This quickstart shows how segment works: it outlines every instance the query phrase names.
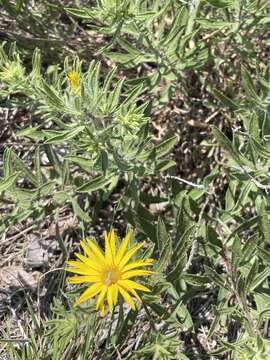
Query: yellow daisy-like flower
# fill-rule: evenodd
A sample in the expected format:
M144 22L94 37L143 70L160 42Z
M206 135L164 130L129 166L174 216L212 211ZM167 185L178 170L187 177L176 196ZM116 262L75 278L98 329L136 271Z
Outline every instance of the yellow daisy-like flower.
M79 74L75 71L71 71L69 72L68 72L67 76L70 82L71 87L73 91L76 91L79 87L80 78Z
M141 259L134 262L129 262L133 255L143 246L143 242L135 245L128 250L127 249L131 236L131 232L128 232L117 250L116 239L114 230L110 230L109 234L105 233L105 254L92 240L87 240L87 244L82 241L80 243L87 257L75 252L76 257L81 261L66 261L69 266L66 270L67 271L81 275L68 278L68 281L73 284L88 283L92 283L81 295L74 304L76 306L97 295L96 308L103 317L105 313L105 309L104 302L106 297L110 313L112 313L114 307L117 303L119 294L123 297L124 301L128 303L133 310L135 309L135 304L132 298L133 297L140 301L142 300L136 291L151 292L147 287L130 279L139 276L147 276L155 272L139 268L146 266L152 265L154 259Z

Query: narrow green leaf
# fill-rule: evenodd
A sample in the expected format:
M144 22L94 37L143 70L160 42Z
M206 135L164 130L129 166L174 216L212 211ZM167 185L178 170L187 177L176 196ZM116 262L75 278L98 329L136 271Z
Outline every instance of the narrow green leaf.
M224 94L218 90L216 89L212 89L211 91L216 98L224 105L228 107L233 110L237 110L239 107L239 105L234 102L234 101L229 98Z
M158 218L157 231L157 241L160 254L163 249L169 238L164 222L161 217Z
M269 159L270 159L270 154L269 143L268 145L267 143L268 147L259 142L253 138L250 138L249 140L251 144L258 154L264 158Z
M112 85L112 81L115 74L116 74L117 68L118 67L113 67L109 72L106 77L104 81L103 89L105 97L107 97L107 94L109 90L111 85Z
M155 270L158 272L162 272L166 270L171 261L172 247L171 239L169 238L168 238L161 252L160 253L159 259L156 264Z
M52 146L45 144L44 147L46 154L51 164L55 170L58 174L59 176L62 172L62 164L58 157L57 153L53 150Z
M245 183L247 184L243 184L243 186L238 197L237 201L235 205L232 209L229 210L229 214L232 215L238 214L237 213L241 210L248 200L249 193L251 192L254 186L255 185L251 182L249 181Z
M73 138L84 130L85 127L83 126L79 126L69 131L62 131L61 134L58 135L48 139L43 143L47 144L58 144L71 139Z
M205 265L206 274L205 275L209 277L210 281L215 283L215 284L219 286L227 289L227 281L224 275L218 274L216 271L209 267Z
M159 259L157 263L156 270L156 271L160 272L164 271L170 262L171 261L172 247L172 243L169 234L168 234L164 223L161 217L159 217L157 227L157 240L159 251Z
M172 283L176 280L179 280L182 275L182 271L186 263L186 256L187 255L183 254L178 257L178 260L176 260L176 264L173 268L169 273L166 278L167 280L168 281Z
M176 242L174 250L174 257L176 257L181 256L184 251L186 253L189 247L188 245L191 241L191 239L194 235L195 230L196 226L197 225L193 224L187 228L179 240Z
M65 8L65 11L70 14L79 18L87 20L91 19L93 17L91 17L89 12L88 9L78 8Z
M23 0L16 0L16 6L15 6L17 14L19 14L21 11L23 4Z
M134 56L137 56L141 54L141 51L140 51L127 40L119 37L117 40L117 43L126 51L130 54Z
M66 112L67 108L64 103L55 90L51 87L44 81L42 81L42 87L40 87L41 92L46 96L50 103L52 105L60 111L62 111Z
M28 137L34 140L43 140L44 136L44 135L41 131L37 130L39 128L37 127L28 127L30 128L23 129L16 132L16 136L23 137Z
M42 183L42 176L40 162L40 146L37 146L36 151L35 149L34 161L34 165L36 177L37 177L38 185L39 187Z
M4 178L8 178L12 173L12 165L11 161L12 157L12 148L10 147L6 147L4 151L3 158L3 168Z
M17 169L23 173L24 175L34 186L38 187L38 180L35 175L31 172L20 158L16 155L14 151L12 151L12 157L15 163Z
M40 76L41 60L40 49L36 48L34 51L32 58L32 68L31 77L37 81Z
M136 224L138 230L145 234L150 239L155 243L157 243L156 232L156 226L154 225L149 221L143 217L139 216L135 216Z
M244 298L246 297L247 293L251 291L251 287L256 275L257 273L258 275L258 268L259 266L258 261L255 257L255 260L250 268L245 280L244 280L242 275L241 278L239 278L237 286L238 288L239 294Z
M237 268L240 260L242 247L241 248L241 243L240 239L236 234L234 241L232 245L232 264Z
M235 234L239 234L244 231L248 229L249 230L251 230L251 228L254 232L254 228L258 227L259 221L259 216L256 216L250 219L246 220L235 229L230 235L228 239L228 242Z
M266 265L270 267L270 252L269 252L263 248L259 246L257 248L258 255L263 261Z
M227 28L230 29L234 24L233 22L223 21L219 19L218 20L212 19L207 19L199 18L195 20L198 23L204 28L208 30L211 29L223 29Z
M121 92L124 81L124 79L120 80L119 80L115 86L113 91L109 94L107 101L108 112L112 112L115 110L119 103L120 97Z
M100 176L81 186L76 190L79 192L90 192L95 191L101 189L105 186L111 183L115 178L115 174L111 174L109 177Z
M258 234L255 234L249 238L244 245L242 249L240 260L240 266L244 265L245 263L249 263L251 259L252 258L253 258L257 248L257 245L259 238Z
M231 142L216 126L212 125L211 128L212 131L215 137L218 141L221 146L227 151L232 158L232 159L238 163L240 162L240 157L236 150L234 148Z
M60 205L61 205L69 199L69 195L64 191L58 191L53 194L53 198L56 203Z
M270 269L268 266L267 268L262 271L262 272L255 276L254 280L252 282L250 287L250 291L254 290L265 281L270 274ZM254 272L253 275L254 277Z
M78 165L84 170L88 172L92 172L93 170L93 161L91 159L78 156L65 156L65 160L73 162Z
M259 211L259 216L260 214L259 221L260 227L264 237L266 241L270 243L270 222L268 218L268 213L265 208L264 204L262 203L260 208Z
M9 176L9 177L5 179L0 182L0 193L10 188L14 183L20 174L20 172L18 172L14 173L15 174Z
M157 171L162 172L167 170L171 168L176 166L176 162L172 160L162 159L163 160L158 160L155 168L156 170Z
M75 215L83 221L87 222L88 224L91 220L90 216L79 206L79 205L76 198L72 197L71 199L72 205Z
M209 4L213 6L221 9L225 9L231 7L233 4L234 6L235 0L206 0Z
M191 274L183 273L181 277L184 281L191 285L196 286L203 286L209 284L209 278L205 276L201 276L196 274L197 275Z
M177 142L177 138L176 136L172 136L164 141L160 144L156 146L155 150L157 159L165 155L175 146Z
M256 90L251 77L246 67L242 65L241 70L241 71L243 82L244 87L248 95L257 102L260 103L260 99L258 95L257 94Z

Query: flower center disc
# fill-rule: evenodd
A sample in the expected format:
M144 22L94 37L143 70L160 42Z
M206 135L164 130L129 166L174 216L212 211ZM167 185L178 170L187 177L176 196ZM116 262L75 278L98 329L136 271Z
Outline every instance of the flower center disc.
M120 279L121 275L121 274L117 267L112 267L108 269L104 272L103 278L103 282L104 282L106 286L110 286L111 284L115 284Z

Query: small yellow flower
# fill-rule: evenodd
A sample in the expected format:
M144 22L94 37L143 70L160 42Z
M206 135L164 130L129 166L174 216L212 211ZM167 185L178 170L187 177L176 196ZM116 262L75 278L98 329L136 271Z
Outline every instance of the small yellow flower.
M105 313L104 301L106 296L109 310L111 314L114 306L117 304L119 294L123 297L124 301L128 303L133 310L135 309L135 304L131 296L135 297L137 300L142 301L136 290L151 292L147 287L130 279L139 276L145 276L155 273L151 271L143 269L137 269L146 266L152 265L154 259L141 259L134 262L128 262L132 257L143 245L143 243L136 244L128 250L127 249L131 236L131 232L128 232L117 250L116 241L114 230L110 230L109 234L105 233L105 254L92 240L87 240L88 245L82 241L80 243L87 257L75 252L76 257L81 261L67 261L67 264L71 266L65 270L82 276L72 276L68 280L71 284L88 283L92 283L81 295L76 301L74 307L97 295L96 308L103 317Z
M68 72L67 76L70 82L71 87L73 91L76 91L79 87L80 78L78 73L75 71L71 71L69 72Z

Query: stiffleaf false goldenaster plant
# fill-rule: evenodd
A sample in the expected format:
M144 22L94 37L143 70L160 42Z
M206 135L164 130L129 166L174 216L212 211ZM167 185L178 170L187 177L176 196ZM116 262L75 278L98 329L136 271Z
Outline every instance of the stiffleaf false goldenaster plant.
M79 261L67 261L68 266L66 271L78 274L80 276L73 276L68 279L71 284L89 283L91 284L81 295L74 304L76 306L98 295L96 303L96 309L100 311L102 317L105 313L105 304L106 298L110 313L113 313L113 308L118 302L118 298L119 294L123 297L124 301L128 303L133 310L135 309L135 304L132 298L133 297L140 301L142 300L136 291L151 292L147 287L130 279L140 276L147 276L155 272L139 268L146 266L152 265L154 259L140 259L133 262L128 262L143 245L143 243L136 244L128 250L127 249L131 236L131 232L128 232L117 250L116 239L114 229L108 233L105 233L105 254L92 240L87 240L87 244L82 241L80 243L86 255L86 256L76 253L75 254Z

